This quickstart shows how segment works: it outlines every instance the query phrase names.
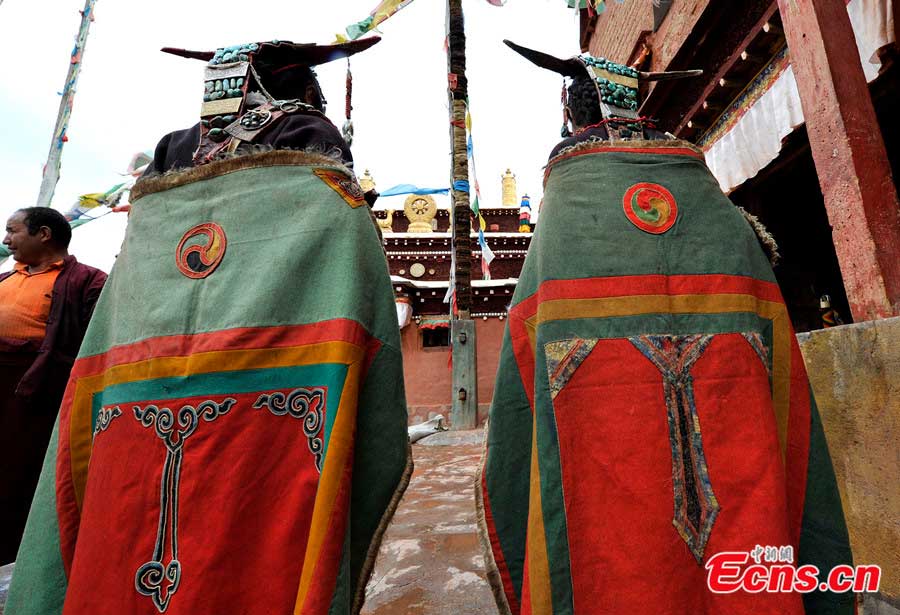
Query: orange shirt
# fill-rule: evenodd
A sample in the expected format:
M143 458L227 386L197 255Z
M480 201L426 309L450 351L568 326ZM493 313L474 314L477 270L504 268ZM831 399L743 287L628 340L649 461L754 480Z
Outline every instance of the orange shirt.
M23 263L16 263L13 274L0 283L0 337L31 340L39 342L43 340L50 311L53 286L64 262L60 260L41 273L29 273Z

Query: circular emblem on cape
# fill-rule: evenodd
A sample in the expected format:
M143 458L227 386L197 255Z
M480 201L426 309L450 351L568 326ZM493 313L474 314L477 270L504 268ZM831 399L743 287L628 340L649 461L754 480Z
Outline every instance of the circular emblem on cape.
M215 223L207 222L193 227L185 233L179 243L176 253L176 264L181 273L187 277L195 279L200 279L208 276L220 265L226 250L227 240L223 229Z
M678 214L677 204L672 194L665 188L658 184L645 182L637 184L628 189L624 196L623 203L625 214L629 221L642 231L654 234L662 234L669 230L675 224Z

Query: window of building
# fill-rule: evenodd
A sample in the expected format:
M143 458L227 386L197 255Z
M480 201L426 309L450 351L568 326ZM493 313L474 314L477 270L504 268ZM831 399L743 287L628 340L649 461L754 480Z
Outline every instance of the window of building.
M450 330L446 327L438 327L440 328L426 329L421 329L422 335L423 348L427 348L450 347Z

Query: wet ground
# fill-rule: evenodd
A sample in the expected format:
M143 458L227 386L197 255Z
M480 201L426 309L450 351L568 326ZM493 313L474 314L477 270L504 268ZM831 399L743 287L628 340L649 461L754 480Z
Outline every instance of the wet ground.
M482 451L482 430L463 432L444 432L427 437L413 445L415 471L408 488L385 535L374 571L367 587L367 599L362 611L363 615L492 614L497 612L491 590L485 578L485 567L477 533L474 492L473 486Z
M0 615L2 615L6 604L8 591L11 578L14 567L14 564L10 564L5 566L0 567Z

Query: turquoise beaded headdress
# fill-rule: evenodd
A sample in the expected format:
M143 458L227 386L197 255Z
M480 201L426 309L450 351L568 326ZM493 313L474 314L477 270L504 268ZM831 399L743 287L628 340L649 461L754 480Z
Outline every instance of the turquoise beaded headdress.
M639 106L639 71L624 65L618 64L601 57L596 58L587 54L578 57L593 80L597 88L600 99L614 115L628 117L632 114L636 116ZM604 108L604 117L610 117L610 113Z

